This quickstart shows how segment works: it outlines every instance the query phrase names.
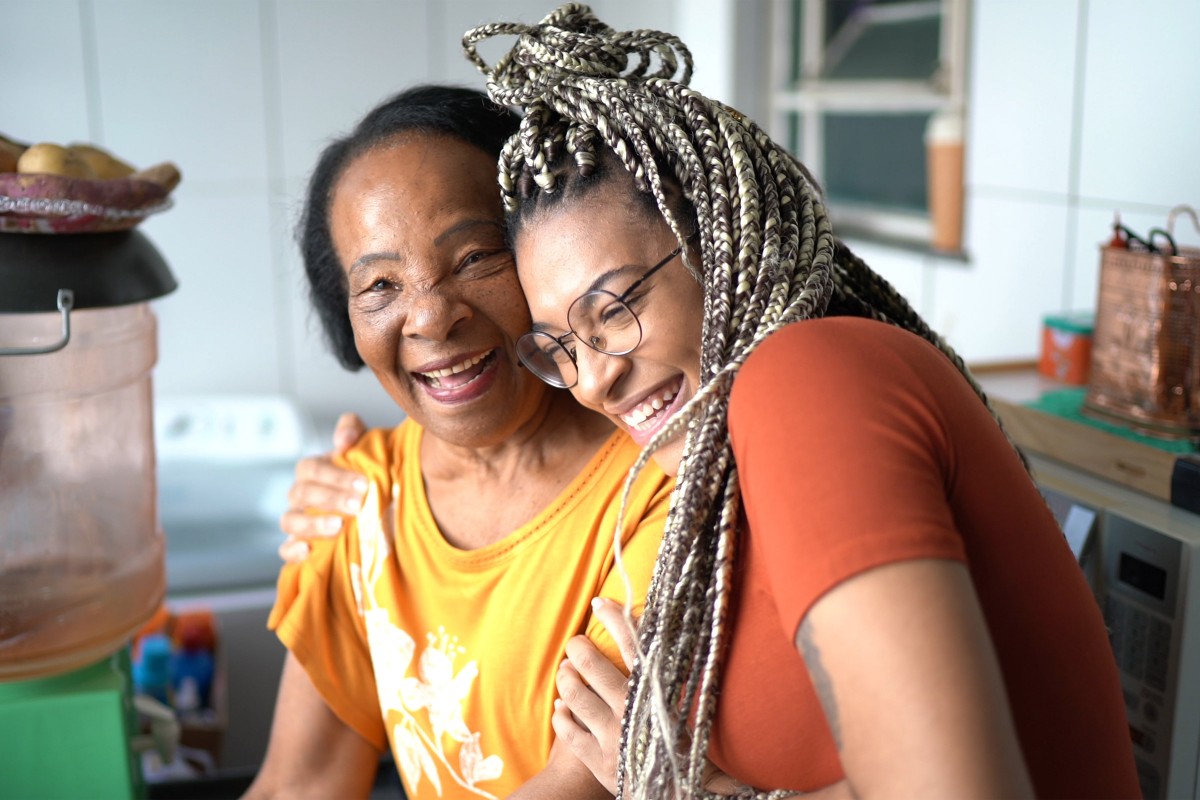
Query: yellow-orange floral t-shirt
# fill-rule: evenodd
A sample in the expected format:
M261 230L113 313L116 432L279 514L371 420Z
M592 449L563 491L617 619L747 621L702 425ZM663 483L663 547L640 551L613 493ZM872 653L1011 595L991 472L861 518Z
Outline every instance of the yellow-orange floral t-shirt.
M293 654L337 717L378 748L390 747L410 799L504 797L545 767L554 736L551 721L555 674L569 637L584 632L617 664L622 663L615 644L589 611L591 598L602 595L624 603L627 594L613 545L622 486L639 450L625 434L616 431L573 482L535 518L497 543L475 550L459 550L445 540L429 510L418 458L422 429L409 420L395 429L371 431L346 457L346 463L367 477L370 485L363 509L336 540L316 541L305 563L283 568L269 625ZM639 615L662 536L673 481L652 464L641 471L628 498L622 536L621 561L633 588L634 612Z

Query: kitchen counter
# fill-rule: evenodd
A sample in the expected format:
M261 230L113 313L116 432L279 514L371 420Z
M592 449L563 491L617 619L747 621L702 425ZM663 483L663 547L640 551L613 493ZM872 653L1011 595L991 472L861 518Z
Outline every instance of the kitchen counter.
M1171 451L1182 448L1179 444L1160 446L1143 437L1127 435L1030 406L1049 393L1078 387L1070 387L1042 376L1030 362L1017 364L973 366L972 372L988 395L1010 436L1024 450L1044 456L1166 502L1200 513L1200 456Z

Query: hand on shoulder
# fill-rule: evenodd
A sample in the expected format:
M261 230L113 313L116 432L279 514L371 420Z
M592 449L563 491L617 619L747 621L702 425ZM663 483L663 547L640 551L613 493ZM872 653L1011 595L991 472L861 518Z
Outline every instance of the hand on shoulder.
M356 414L346 413L339 418L333 436L333 450L329 453L303 459L297 464L294 482L288 492L288 508L280 518L280 527L287 536L278 549L281 559L288 563L303 562L310 550L308 539L337 536L342 529L345 518L360 510L367 486L366 481L360 474L334 464L334 458L346 453L365 433L365 424Z

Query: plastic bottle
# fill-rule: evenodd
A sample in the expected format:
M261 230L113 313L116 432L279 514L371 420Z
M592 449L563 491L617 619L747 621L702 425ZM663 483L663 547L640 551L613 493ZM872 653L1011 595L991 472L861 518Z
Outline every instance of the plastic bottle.
M211 706L211 691L215 670L215 633L212 615L207 612L194 612L178 616L175 626L176 647L171 660L171 685L174 692L175 706L180 713L197 712Z
M1128 249L1128 243L1120 221L1119 212L1115 212L1112 226L1113 232L1112 237L1108 243L1108 247L1120 249Z
M172 646L169 638L165 634L158 633L147 636L140 640L139 654L131 669L135 690L139 693L145 694L165 704L170 704L170 698Z

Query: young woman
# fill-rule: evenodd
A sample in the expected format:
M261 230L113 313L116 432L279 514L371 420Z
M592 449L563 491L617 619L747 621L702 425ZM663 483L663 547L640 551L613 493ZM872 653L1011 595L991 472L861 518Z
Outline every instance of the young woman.
M678 480L639 635L628 700L602 681L612 670L581 667L597 688L589 692L567 665L559 675L565 701L555 727L610 788L640 798L702 795L710 761L743 786L863 797L1134 797L1138 791L1119 683L1099 609L1050 512L961 362L894 291L833 236L818 188L792 157L739 114L686 88L691 55L666 33L614 31L575 3L532 25L484 25L463 39L469 56L485 71L494 101L526 107L520 131L501 152L500 180L521 280L534 323L516 347L529 370L610 419ZM518 34L515 48L491 70L475 54L475 43L497 34ZM615 728L623 716L617 773L610 764ZM671 80L683 60L683 81Z
M248 796L327 797L367 796L381 751L391 749L409 798L604 797L603 787L554 738L551 721L555 674L566 640L584 632L618 660L616 647L590 613L593 596L643 598L659 542L671 484L660 471L645 472L633 485L623 521L624 571L615 570L616 502L639 449L605 420L517 366L516 340L531 324L507 245L495 177L496 156L517 119L475 91L421 86L397 96L368 114L350 135L327 146L311 178L301 229L301 244L314 305L338 359L351 370L367 365L409 418L396 429L369 432L340 461L366 479L360 511L339 538L313 542L307 560L284 568L270 625L289 649L267 758Z

